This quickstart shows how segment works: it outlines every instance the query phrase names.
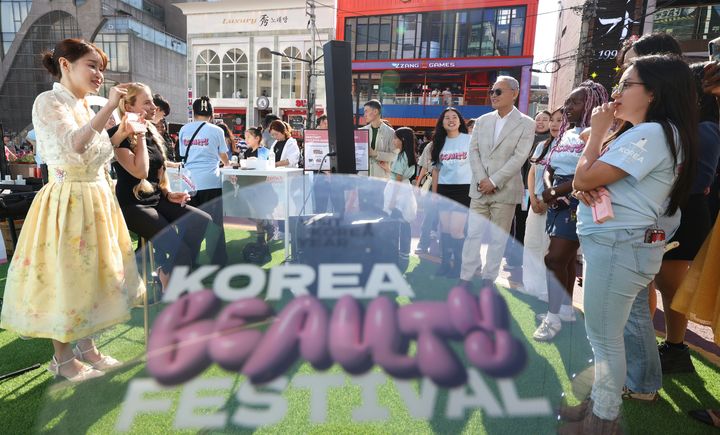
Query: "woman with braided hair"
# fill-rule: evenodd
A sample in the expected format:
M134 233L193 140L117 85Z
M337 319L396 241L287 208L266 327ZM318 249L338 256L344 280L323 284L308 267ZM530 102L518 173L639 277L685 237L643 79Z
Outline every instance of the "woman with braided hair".
M548 279L548 313L544 316L540 316L541 323L533 335L537 341L551 341L561 329L561 321L575 321L575 315L572 309L560 314L560 307L567 294L571 302L576 275L576 259L579 243L576 231L576 212L579 201L570 195L573 191L572 184L576 166L586 144L579 135L589 126L593 108L608 102L608 93L601 84L588 80L571 92L564 105L563 119L558 137L554 145L548 153L546 170L544 175L545 189L542 194L543 200L548 206L546 230L550 238L550 246L545 261L549 273L553 274L558 280Z

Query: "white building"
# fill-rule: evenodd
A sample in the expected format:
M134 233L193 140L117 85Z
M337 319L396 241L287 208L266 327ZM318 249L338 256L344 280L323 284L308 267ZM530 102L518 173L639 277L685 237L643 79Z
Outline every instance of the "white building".
M322 45L335 36L335 12L333 8L319 5L315 11L316 19L315 50L313 54L313 33L310 29L305 0L243 1L223 0L212 2L176 3L187 18L188 72L188 103L199 96L208 95L215 109L235 132L243 132L246 126L257 126L265 114L274 113L299 128L306 111L309 63L289 58L301 58L309 61L322 55ZM322 112L325 105L324 77L320 75L317 79L316 112ZM322 59L316 64L319 74L323 72Z

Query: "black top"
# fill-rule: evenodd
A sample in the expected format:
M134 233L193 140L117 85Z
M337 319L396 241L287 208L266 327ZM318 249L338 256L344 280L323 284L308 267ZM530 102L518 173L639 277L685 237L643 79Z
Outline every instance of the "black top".
M244 156L246 159L252 157L258 158L258 152L260 148L260 147L254 150L250 147L248 147L244 153Z
M159 181L158 174L160 168L164 165L165 159L161 150L152 138L152 136L146 135L146 145L148 150L149 160L149 170L147 180L150 182L154 189L153 193L147 194L139 193L142 199L137 199L133 193L133 189L140 181L131 174L116 161L112 163L117 176L116 195L119 203L128 205L135 204L154 206L158 204L161 196L160 190L158 186ZM117 147L131 149L131 144L127 138ZM108 130L108 134L112 137L118 129L118 125Z
M288 140L283 140L281 141L277 141L274 146L273 149L274 154L275 152L275 163L280 162L282 152L287 141Z
M534 152L535 148L539 142L544 141L551 136L549 131L542 133L536 133L534 138L533 145L531 148L529 157L524 163L521 169L524 187L527 189L528 187L528 176L531 166L531 164L529 160Z

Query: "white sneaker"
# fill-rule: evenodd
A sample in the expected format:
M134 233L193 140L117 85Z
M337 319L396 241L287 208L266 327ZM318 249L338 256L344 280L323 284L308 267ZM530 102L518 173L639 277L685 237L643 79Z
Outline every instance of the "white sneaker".
M558 315L561 321L571 323L576 321L576 315L574 309L570 306L562 305L559 311ZM546 318L546 313L541 313L536 315L536 320L541 322Z
M561 329L561 323L554 324L546 319L544 319L533 335L533 338L537 341L551 341L557 334Z

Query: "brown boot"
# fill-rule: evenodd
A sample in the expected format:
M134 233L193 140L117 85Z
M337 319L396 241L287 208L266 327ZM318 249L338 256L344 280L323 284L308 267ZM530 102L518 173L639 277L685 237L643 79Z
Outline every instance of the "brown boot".
M589 409L592 409L592 402L589 398L582 401L579 405L573 406L565 406L561 407L559 411L559 415L561 419L567 422L577 422L581 421L585 418L587 413Z
M558 435L622 435L622 431L620 427L620 421L619 417L614 420L605 420L600 418L590 411L590 412L586 412L585 418L582 420L568 423L558 428ZM588 411L592 408L587 408Z
M622 432L620 422L620 416L613 420L606 420L597 416L592 412L588 412L586 417L583 421L582 433L588 435L622 435Z

